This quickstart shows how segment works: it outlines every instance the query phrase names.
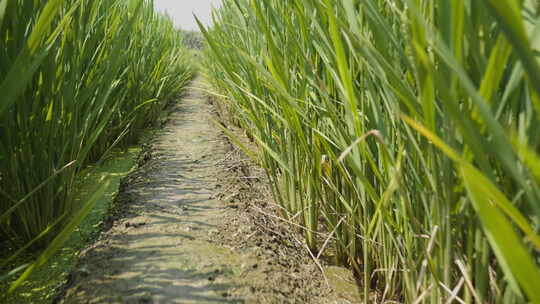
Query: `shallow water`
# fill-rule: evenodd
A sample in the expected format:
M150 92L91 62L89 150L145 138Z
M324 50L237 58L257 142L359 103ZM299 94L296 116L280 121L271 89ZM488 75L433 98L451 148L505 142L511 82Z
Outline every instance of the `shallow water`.
M65 283L68 274L74 265L77 252L97 233L99 226L105 218L107 211L117 192L121 179L125 176L135 167L136 159L140 151L139 147L134 147L122 152L113 152L107 159L97 166L92 165L85 169L79 176L76 185L79 190L76 196L75 200L82 203L89 198L98 183L110 181L109 187L107 188L104 196L96 202L94 208L79 227L74 232L61 250L42 267L36 269L25 283L14 294L9 296L5 295L6 286L0 286L0 302L8 304L35 303L50 303L57 288ZM35 257L29 254L18 259L15 264L20 265L32 260Z

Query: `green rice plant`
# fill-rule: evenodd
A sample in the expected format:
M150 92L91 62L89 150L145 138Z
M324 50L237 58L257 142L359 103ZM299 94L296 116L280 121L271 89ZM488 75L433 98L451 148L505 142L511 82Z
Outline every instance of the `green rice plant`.
M180 92L193 73L186 50L181 41L181 35L174 27L172 21L155 13L152 1L138 0L91 1L87 0L12 1L2 0L0 4L0 85L2 93L0 102L0 238L23 244L32 242L34 247L46 247L72 218L73 214L82 207L73 203L74 184L77 174L86 163L102 159L113 146L133 143L142 130L156 119L168 100Z
M301 225L309 249L318 255L324 249L340 263L351 266L362 281L362 297L365 303L397 301L408 303L540 303L539 282L540 159L538 155L539 73L537 58L540 9L537 1L457 0L312 0L269 1L235 0L226 2L215 15L214 25L208 29L201 27L208 44L205 65L209 80L219 92L235 121L249 132L261 149L260 162L267 171L275 198L281 207L283 217ZM332 247L320 242L321 235L334 241Z

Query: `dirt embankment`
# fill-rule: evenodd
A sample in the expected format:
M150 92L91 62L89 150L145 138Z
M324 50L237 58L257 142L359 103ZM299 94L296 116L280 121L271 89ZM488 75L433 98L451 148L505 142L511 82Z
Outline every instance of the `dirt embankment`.
M328 284L318 265L311 260L301 244L273 214L273 204L267 189L263 172L252 164L228 142L221 132L211 122L215 117L214 108L197 88L203 85L201 78L193 82L187 96L176 105L165 127L152 141L141 157L141 166L123 181L109 225L96 242L82 252L76 269L70 276L69 283L56 301L63 303L349 303L354 300L354 284L350 276L341 279L339 284ZM343 293L333 292L331 286L348 286Z

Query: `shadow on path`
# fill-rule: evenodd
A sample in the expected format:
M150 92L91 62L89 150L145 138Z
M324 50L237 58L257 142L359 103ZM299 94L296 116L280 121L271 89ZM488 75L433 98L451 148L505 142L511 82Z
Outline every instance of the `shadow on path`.
M242 283L235 278L241 277L248 258L212 243L212 236L226 214L222 204L213 198L218 184L219 169L216 165L226 153L225 144L219 132L210 124L211 107L196 89L191 88L187 97L176 105L164 129L153 139L150 160L130 175L121 188L124 210L108 231L104 232L96 243L82 253L76 271L72 273L62 303L240 303L242 299L231 299L228 290L238 288ZM201 85L200 80L194 80L194 86Z

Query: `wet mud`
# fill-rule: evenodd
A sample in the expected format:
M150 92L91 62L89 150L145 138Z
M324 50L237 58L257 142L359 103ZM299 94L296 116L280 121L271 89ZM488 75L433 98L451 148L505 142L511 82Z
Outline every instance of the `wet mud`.
M341 275L332 277L322 275L331 269L312 261L302 244L275 215L275 206L269 195L263 171L255 166L237 149L232 146L213 121L217 119L215 108L200 88L204 86L203 79L196 78L186 96L175 105L162 131L157 133L140 155L138 168L122 181L114 207L103 231L94 243L81 252L75 270L70 274L68 282L56 299L56 303L354 303L356 290L354 279L347 271L331 271Z

